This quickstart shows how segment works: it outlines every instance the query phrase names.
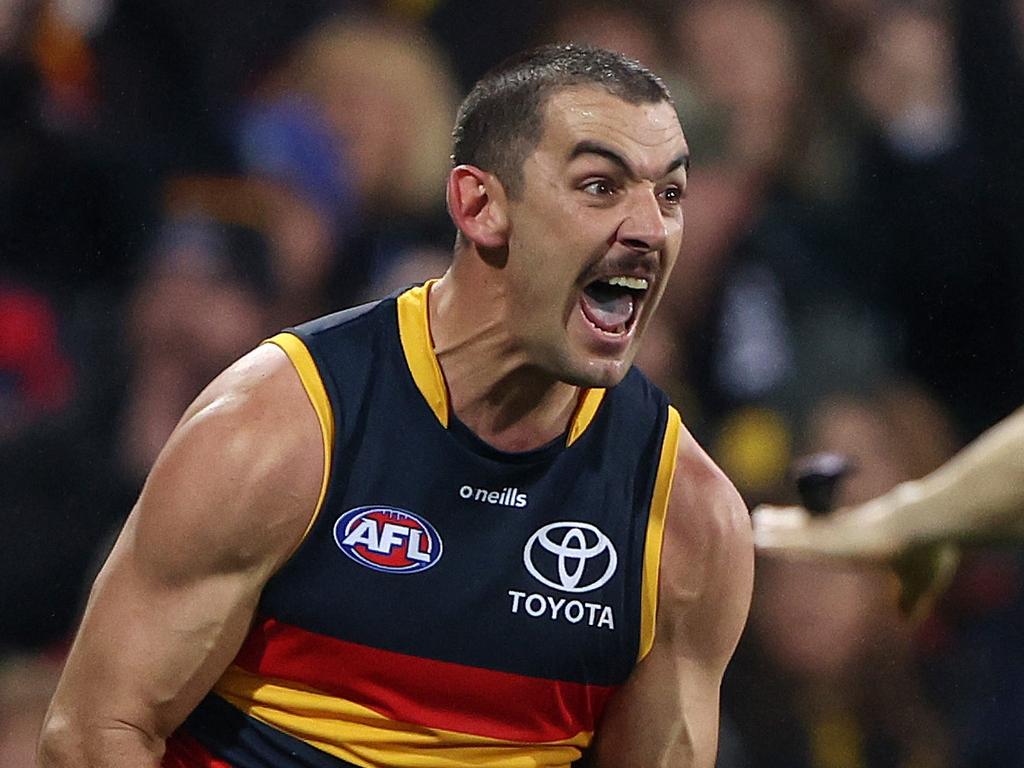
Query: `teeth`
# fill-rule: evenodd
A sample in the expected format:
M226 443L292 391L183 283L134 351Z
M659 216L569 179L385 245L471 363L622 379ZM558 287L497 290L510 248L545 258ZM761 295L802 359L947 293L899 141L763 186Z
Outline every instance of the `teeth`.
M646 290L648 287L648 282L646 279L627 276L614 276L603 281L610 285L623 287L635 290Z

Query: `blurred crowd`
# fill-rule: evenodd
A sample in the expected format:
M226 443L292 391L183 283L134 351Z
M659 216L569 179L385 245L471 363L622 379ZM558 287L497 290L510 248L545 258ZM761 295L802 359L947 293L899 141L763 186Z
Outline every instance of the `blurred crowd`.
M0 0L0 531L0 766L30 766L36 729L91 580L158 452L186 406L220 369L276 330L444 272L455 236L443 208L449 132L459 98L479 75L509 53L536 43L572 40L623 51L661 73L672 89L693 154L683 254L638 364L672 396L690 427L751 503L794 501L788 468L795 457L818 450L843 450L857 463L839 502L861 501L932 468L1024 400L1024 0L148 0ZM950 590L919 625L900 620L886 572L825 564L760 562L751 622L726 680L720 768L1021 768L1024 756L1024 558L1011 548L968 556Z

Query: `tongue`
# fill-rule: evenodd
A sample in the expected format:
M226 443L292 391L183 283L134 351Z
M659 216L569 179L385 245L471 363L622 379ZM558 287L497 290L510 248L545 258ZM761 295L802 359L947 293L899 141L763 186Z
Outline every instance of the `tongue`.
M623 333L632 315L634 306L634 297L626 292L609 295L596 296L588 291L583 293L581 305L584 313L588 320L601 330L611 333Z

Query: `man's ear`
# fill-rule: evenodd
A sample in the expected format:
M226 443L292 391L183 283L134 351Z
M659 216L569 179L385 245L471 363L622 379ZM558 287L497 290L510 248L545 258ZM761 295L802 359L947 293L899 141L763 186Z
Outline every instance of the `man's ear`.
M447 187L447 205L454 223L459 231L482 250L491 250L505 247L508 239L508 202L504 188L495 175L470 165L459 165L450 172Z

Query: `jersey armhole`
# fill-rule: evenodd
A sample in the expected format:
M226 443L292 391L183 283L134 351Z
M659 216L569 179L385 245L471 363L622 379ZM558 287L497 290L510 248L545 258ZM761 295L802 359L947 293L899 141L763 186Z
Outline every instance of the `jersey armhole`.
M332 408L318 368L309 351L301 339L292 333L282 332L262 342L275 345L284 351L298 374L304 389L315 412L320 426L323 447L324 467L319 496L309 521L301 537L284 562L290 558L306 539L318 518L326 497L331 471L334 440L334 424Z
M663 538L669 500L676 464L681 418L677 410L670 404L651 502L645 539L642 573L640 639L638 661L643 660L653 647L657 614L659 579Z

